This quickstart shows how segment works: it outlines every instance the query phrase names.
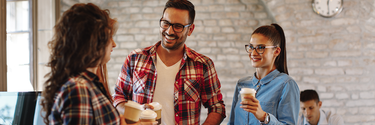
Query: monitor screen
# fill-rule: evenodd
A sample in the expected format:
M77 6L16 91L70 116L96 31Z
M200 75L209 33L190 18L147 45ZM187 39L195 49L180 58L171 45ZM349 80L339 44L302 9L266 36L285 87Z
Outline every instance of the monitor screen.
M0 92L0 125L30 125L30 123L34 123L34 125L39 125L44 124L41 115L42 110L41 109L42 107L40 106L41 92Z

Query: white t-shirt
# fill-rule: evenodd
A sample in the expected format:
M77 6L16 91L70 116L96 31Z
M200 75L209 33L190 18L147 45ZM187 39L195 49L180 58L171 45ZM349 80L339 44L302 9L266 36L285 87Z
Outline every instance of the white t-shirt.
M153 101L155 102L159 102L162 106L162 113L161 124L164 125L174 125L175 120L174 107L174 87L175 79L180 67L181 60L180 60L175 64L171 66L167 67L157 55L156 72L157 70L157 78L154 96Z

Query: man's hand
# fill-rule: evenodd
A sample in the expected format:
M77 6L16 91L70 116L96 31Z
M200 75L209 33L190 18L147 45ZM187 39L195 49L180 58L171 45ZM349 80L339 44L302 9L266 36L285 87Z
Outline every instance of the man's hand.
M125 102L123 102L119 104L116 106L117 111L118 109L119 114L123 115L125 111Z
M116 108L121 115L119 116L121 117L120 124L123 125L157 125L158 123L157 121L151 122L142 122L138 121L137 123L131 124L127 124L125 120L125 115L123 115L125 111L125 102L121 103L116 106ZM150 105L146 104L145 103L145 108L148 108L153 109L154 107Z
M206 121L202 124L205 125L219 125L222 121L224 119L221 114L214 112L210 112L212 113L209 113L207 119L206 117Z
M144 104L144 109L147 110L145 109L149 109L153 110L154 108L152 105L148 104Z
M248 99L251 101L245 100L240 103L241 104L243 105L239 107L243 108L245 111L250 112L258 119L258 120L263 122L265 119L266 112L263 111L260 104L259 105L259 101L253 96L246 96L243 98Z

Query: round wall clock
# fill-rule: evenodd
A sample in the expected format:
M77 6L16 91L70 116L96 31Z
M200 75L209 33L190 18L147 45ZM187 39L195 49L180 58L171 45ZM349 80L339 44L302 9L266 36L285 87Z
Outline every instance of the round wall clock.
M343 0L313 0L312 6L315 13L324 17L332 17L336 15L342 11L343 7Z

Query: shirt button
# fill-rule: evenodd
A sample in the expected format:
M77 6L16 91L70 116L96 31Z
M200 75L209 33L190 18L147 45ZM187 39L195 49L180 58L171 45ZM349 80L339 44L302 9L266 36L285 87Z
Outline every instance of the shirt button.
M178 116L178 114L175 115Z

